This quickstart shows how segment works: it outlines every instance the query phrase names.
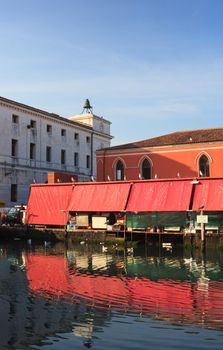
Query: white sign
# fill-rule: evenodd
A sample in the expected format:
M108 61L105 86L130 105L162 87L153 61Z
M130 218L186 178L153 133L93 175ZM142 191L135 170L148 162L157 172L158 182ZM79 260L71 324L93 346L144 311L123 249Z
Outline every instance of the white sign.
M208 223L208 215L197 215L197 223L201 223L206 224Z

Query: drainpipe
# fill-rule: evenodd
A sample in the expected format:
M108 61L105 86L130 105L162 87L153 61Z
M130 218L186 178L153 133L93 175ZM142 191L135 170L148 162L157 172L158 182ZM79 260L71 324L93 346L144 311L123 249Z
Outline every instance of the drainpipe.
M103 155L103 181L106 181L105 176L105 158L106 160L105 156L106 150L104 150Z
M92 132L91 135L91 176L93 176L93 152L94 154L93 145L94 147L93 138L94 132Z
M41 139L42 135L41 137L42 127L42 121L40 118L40 130L39 134L40 146L40 168L42 168L42 141ZM38 144L38 127L37 129L36 141Z

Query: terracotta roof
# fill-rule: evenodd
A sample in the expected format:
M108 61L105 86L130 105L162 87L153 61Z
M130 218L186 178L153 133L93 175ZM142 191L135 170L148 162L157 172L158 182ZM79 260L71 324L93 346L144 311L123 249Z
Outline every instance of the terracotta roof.
M180 131L160 136L144 140L134 142L126 144L115 146L108 148L109 150L122 149L141 148L148 147L171 146L187 144L207 143L214 142L218 142L223 141L223 128L211 128L209 129L204 129L192 130Z

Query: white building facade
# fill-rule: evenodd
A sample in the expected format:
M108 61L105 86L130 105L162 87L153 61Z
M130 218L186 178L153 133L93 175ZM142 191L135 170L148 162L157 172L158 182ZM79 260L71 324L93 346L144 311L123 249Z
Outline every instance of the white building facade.
M56 172L71 173L77 175L79 181L88 181L96 176L96 150L109 147L112 137L110 134L110 122L102 117L98 117L92 113L81 114L68 119L55 114L51 113L1 97L0 98L0 119L1 123L0 140L0 201L4 202L6 207L21 203L26 204L29 196L29 185L33 183L43 183L47 182L48 172Z

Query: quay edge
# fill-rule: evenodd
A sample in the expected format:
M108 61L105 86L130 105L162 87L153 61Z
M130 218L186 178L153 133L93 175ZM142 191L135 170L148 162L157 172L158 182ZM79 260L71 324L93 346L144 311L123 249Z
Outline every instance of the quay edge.
M173 245L181 246L185 249L195 249L202 250L211 248L223 250L223 235L215 232L206 234L204 243L201 241L200 232L187 234L171 232L166 233L148 232L139 231L127 232L120 231L112 232L107 232L103 230L78 230L70 232L60 228L40 228L30 227L26 225L21 226L0 226L0 240L26 240L30 239L37 240L56 241L64 241L84 242L90 244L98 244L105 241L107 245L116 243L119 245L131 245L138 244L151 245L155 244L159 246L168 242Z

